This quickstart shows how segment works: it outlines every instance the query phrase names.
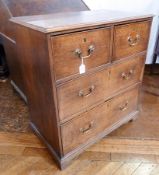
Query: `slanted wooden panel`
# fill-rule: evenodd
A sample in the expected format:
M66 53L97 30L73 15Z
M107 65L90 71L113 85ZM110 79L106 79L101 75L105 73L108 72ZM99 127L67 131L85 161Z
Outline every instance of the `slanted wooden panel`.
M8 11L6 8L6 7L2 1L0 0L0 33L1 33L11 38L15 38L13 36L12 28L11 30L11 25L9 21L9 20L12 16Z
M84 3L82 0L17 0L3 0L3 1L6 5L14 17L15 16L24 16L33 15L46 14L59 12L72 11L79 11L88 10L88 8Z

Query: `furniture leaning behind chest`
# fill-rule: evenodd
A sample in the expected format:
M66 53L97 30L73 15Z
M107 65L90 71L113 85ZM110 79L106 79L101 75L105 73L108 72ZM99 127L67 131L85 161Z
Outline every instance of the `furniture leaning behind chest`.
M22 71L26 75L25 84L28 93L27 95L31 118L31 125L34 130L45 143L62 169L66 167L72 159L78 155L85 149L102 138L109 133L123 124L135 118L139 111L138 104L139 90L143 74L145 58L152 18L151 15L136 16L134 15L103 11L89 11L85 12L80 12L62 13L49 15L11 18L11 20L14 24L16 29L16 40ZM86 67L86 72L82 74L79 73L79 68L83 60Z

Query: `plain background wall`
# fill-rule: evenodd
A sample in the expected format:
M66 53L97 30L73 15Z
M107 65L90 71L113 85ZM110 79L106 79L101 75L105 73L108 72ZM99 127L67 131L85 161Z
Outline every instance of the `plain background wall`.
M116 11L124 11L136 13L153 14L156 16L154 17L151 32L150 39L147 56L146 63L147 64L151 64L152 62L153 53L156 40L157 33L159 26L159 0L84 0L84 1L88 6L91 10L95 10L104 9ZM158 57L158 61L159 63L159 59Z

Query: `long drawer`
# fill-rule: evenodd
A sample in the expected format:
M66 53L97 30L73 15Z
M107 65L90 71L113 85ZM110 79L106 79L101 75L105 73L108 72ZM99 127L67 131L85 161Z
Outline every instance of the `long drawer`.
M62 141L64 154L66 154L82 144L92 139L102 132L111 127L127 116L136 111L137 111L138 96L139 90L139 86L136 86L129 89L125 92L102 104L96 107L89 111L84 113L76 118L61 126Z
M121 25L116 26L114 32L114 46L113 57L113 61L118 60L122 58L127 57L140 52L148 50L147 49L149 34L151 25L151 21L147 20L149 21L144 21L140 22L132 23Z
M65 77L79 73L79 67L81 63L81 57L89 56L89 58L84 59L84 62L87 70L93 68L106 64L110 61L111 49L111 28L102 28L100 29L93 30L87 31L74 33L72 34L68 34L57 36L52 37L51 41L52 41L53 58L54 70L56 80L61 79Z
M143 73L145 56L139 56L120 63L115 64L105 69L89 75L80 77L80 78L70 81L57 87L58 103L59 113L59 117L60 121L64 121L68 120L71 116L85 110L89 107L96 104L102 100L104 100L103 101L119 91L120 90L128 87L140 81L142 78Z

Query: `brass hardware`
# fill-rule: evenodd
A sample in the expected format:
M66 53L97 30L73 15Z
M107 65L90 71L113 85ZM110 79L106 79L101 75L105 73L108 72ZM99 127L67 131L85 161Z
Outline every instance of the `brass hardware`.
M80 132L82 133L86 133L91 130L94 126L94 121L90 122L90 123L87 127L83 128L80 128Z
M95 86L93 85L88 89L88 93L84 93L84 91L82 90L79 91L79 96L82 97L87 97L91 95L95 88Z
M134 70L132 69L127 73L123 72L121 75L123 79L128 80L129 80L134 73Z
M85 42L87 42L87 39L85 38L82 40Z
M122 106L119 107L121 111L123 111L127 110L129 102L127 100L126 103Z
M137 33L134 39L131 35L130 35L127 40L128 40L128 44L131 46L134 46L138 44L140 40L140 35L138 34Z
M88 51L88 55L86 56L82 56L82 52L80 48L79 50L79 48L75 50L75 54L81 59L85 59L90 57L94 51L95 49L96 48L92 45L90 45Z

